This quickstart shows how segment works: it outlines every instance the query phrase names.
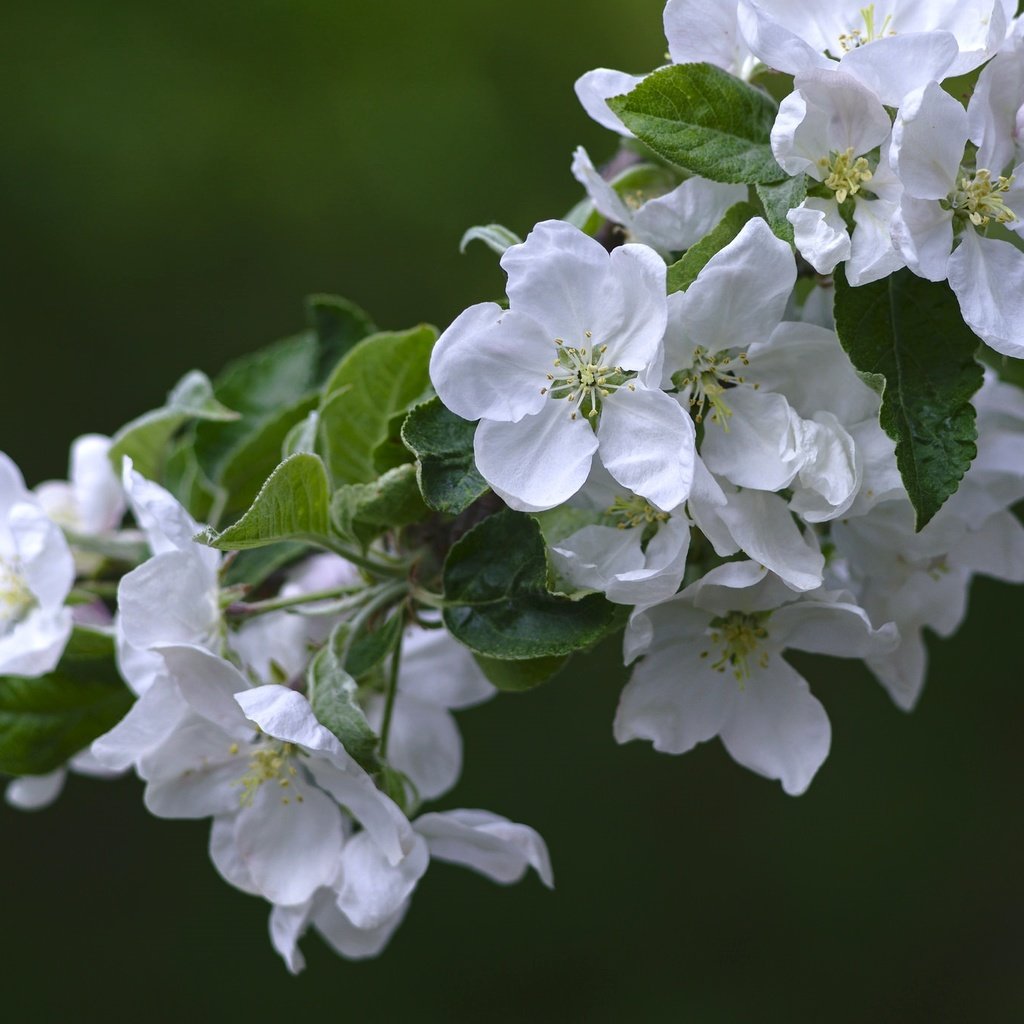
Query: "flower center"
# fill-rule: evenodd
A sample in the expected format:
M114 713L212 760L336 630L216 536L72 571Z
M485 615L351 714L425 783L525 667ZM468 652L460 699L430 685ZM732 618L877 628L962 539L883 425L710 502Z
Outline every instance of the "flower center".
M732 612L727 615L713 619L710 624L712 631L710 635L712 648L701 652L701 658L709 658L713 651L720 656L710 665L713 670L723 673L729 668L738 682L743 682L751 676L750 660L769 635L763 624L771 612L753 613ZM769 653L763 648L756 659L756 664L763 668L767 668Z
M875 25L875 3L859 10L863 21L863 28L854 28L850 32L839 34L838 41L842 53L846 53L888 35L896 35L895 30L891 29L892 14L887 15L879 26Z
M576 420L578 412L582 412L594 423L599 415L602 400L624 385L631 391L635 391L634 379L637 373L608 365L603 361L608 345L574 347L566 345L562 339L555 339L557 358L554 364L556 372L547 374L548 386L541 388L541 393L549 395L552 399L567 399L572 408L571 419ZM592 336L591 331L586 331L585 336L589 341Z
M871 180L873 176L867 160L862 156L855 159L853 155L853 148L849 147L841 153L834 152L828 157L822 157L817 164L826 176L823 180L823 184L834 192L838 203L843 203L849 195L855 195L863 184Z
M0 636L6 635L19 623L36 604L35 598L18 569L17 564L11 564L0 557Z
M1006 204L1001 194L1007 192L1015 181L1013 176L1008 177L1000 176L993 181L990 170L983 168L976 171L973 177L962 176L959 181L959 187L950 197L950 204L953 211L968 219L977 227L987 226L992 220L1004 224L1017 219L1017 215Z
M672 377L673 383L680 389L690 388L689 406L695 410L694 419L697 424L702 423L708 406L712 409L710 420L719 424L728 433L728 419L733 414L722 397L728 389L748 383L743 377L736 374L736 368L733 364L737 361L744 366L750 365L746 352L733 355L726 352L711 353L699 345L694 351L692 367L675 372Z
M251 753L247 772L239 778L236 784L241 787L240 802L243 807L251 806L257 792L264 783L273 782L282 790L282 803L287 804L291 802L289 794L294 793L295 802L302 803L304 797L294 789L294 781L298 773L294 760L300 751L295 744L273 741L259 744ZM232 744L228 751L233 755L239 752L238 744Z
M618 520L617 527L621 529L652 526L669 521L669 513L657 509L645 499L634 494L628 497L617 496L613 503L606 511L609 516Z

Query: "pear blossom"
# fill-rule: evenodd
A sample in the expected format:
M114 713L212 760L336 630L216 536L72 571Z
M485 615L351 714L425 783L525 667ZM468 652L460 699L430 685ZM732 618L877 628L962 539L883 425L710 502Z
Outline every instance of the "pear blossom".
M571 497L585 482L595 455L617 482L663 509L675 508L685 499L692 481L695 431L691 420L672 398L658 389L666 315L665 265L653 250L631 242L608 253L599 243L562 221L542 221L523 243L509 248L500 261L508 276L509 309L505 312L496 303L482 303L465 310L442 335L431 354L431 379L443 403L462 418L480 421L473 440L477 469L509 506L526 512L553 508Z
M1018 174L1023 164L1010 177L996 176L988 167L965 165L965 147L968 140L968 115L960 103L933 82L909 96L894 125L891 147L891 163L905 188L892 224L892 238L907 266L917 275L933 281L949 280L967 325L997 352L1016 357L1024 355L1024 254L1008 242L986 237L983 231L994 222L1020 233L1024 224L1016 210L1024 211L1024 181Z
M0 452L0 675L40 676L55 668L64 650L72 629L72 611L64 605L76 575L72 554L60 529L48 516L35 495L27 489L20 471L9 457Z
M902 186L888 166L886 144L892 127L887 112L872 92L846 73L811 70L795 78L795 91L782 101L771 135L772 150L778 163L791 175L804 173L821 184L817 194L804 200L786 216L794 228L796 247L820 274L830 274L839 262L848 261L846 271L850 284L857 285L883 278L903 265L890 239L889 227ZM839 208L851 199L856 229L851 236ZM883 146L881 158L873 162L866 154Z
M649 198L630 194L623 196L597 171L584 147L577 147L572 164L572 174L584 187L598 212L624 229L627 239L645 244L664 254L687 249L712 230L731 206L746 199L746 186L714 182L696 176L689 178L666 194Z
M827 4L811 4L785 0L740 0L739 23L743 37L752 52L770 68L798 76L814 69L829 71L841 70L857 79L874 92L885 105L898 107L909 93L929 83L965 73L979 66L1001 47L1015 9L1014 0L891 0L863 5L862 0L836 0Z
M461 809L422 815L412 822L414 837L407 855L397 864L387 861L371 835L362 832L346 843L341 852L334 880L300 905L274 906L269 923L272 943L292 973L299 973L306 964L297 944L311 924L338 953L353 960L378 955L408 910L414 888L426 871L431 858L465 866L503 885L519 881L531 866L549 889L554 885L546 844L535 830L487 811Z
M891 623L875 630L863 610L841 595L819 592L798 598L764 568L752 562L731 562L714 569L668 602L634 612L624 639L626 663L642 656L622 693L613 728L619 743L638 738L651 740L658 751L680 754L717 735L737 762L764 776L779 780L786 794L804 793L829 751L831 732L827 714L804 680L781 655L786 648L860 658L893 650L899 637Z

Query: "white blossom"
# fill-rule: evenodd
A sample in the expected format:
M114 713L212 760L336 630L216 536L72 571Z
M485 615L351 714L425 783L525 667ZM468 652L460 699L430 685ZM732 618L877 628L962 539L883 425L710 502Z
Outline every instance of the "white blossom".
M46 513L36 496L27 489L20 471L9 457L0 452L0 675L39 676L53 670L61 657L72 629L72 612L64 603L74 582L75 572L73 558L62 532Z
M509 311L487 302L466 309L438 340L431 357L430 376L443 403L464 419L480 420L473 443L477 468L496 492L512 507L526 512L551 508L570 498L585 482L595 455L619 483L664 509L676 508L686 497L692 480L694 431L692 422L675 401L658 388L666 313L664 262L650 248L628 243L609 254L600 244L562 221L539 223L524 243L509 248L500 262L508 275Z
M638 738L651 740L657 751L680 754L718 735L734 760L758 773L779 780L787 794L798 795L806 789L828 753L831 735L828 717L804 680L781 655L789 648L848 657L863 657L893 649L898 639L893 625L874 630L862 609L837 595L820 593L793 600L794 595L762 567L752 562L731 562L716 569L669 601L634 613L624 638L627 662L643 654L622 694L615 720L615 738L621 743Z

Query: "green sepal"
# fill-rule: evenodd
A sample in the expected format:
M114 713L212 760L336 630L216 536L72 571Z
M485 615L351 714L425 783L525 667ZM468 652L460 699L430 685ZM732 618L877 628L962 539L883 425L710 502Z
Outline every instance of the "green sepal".
M476 469L473 444L476 423L464 420L449 410L435 397L410 411L404 422L401 434L403 442L417 457L417 480L424 500L431 509L453 515L460 514L488 490L488 485Z
M525 660L567 655L591 644L602 637L613 619L614 607L602 595L590 595L575 601L549 593L546 550L539 526L530 516L505 509L485 519L457 541L450 550L442 573L446 605L442 615L449 632L475 653L498 659Z
M963 321L956 298L947 282L930 282L903 269L882 280L855 288L848 284L842 264L835 271L835 323L840 342L863 379L882 394L880 425L896 443L896 463L916 514L916 530L921 531L955 490L977 453L976 415L970 399L983 383L983 370L976 357L980 342Z
M715 181L730 183L773 183L788 177L772 155L770 136L778 108L770 96L709 63L667 65L645 77L630 93L608 100L608 105L639 140L664 159L677 166Z
M759 214L749 203L740 202L729 208L714 229L689 248L680 259L668 267L667 276L667 290L669 294L687 289L693 282L707 263L720 251L734 240L748 221Z
M41 775L57 769L96 738L111 729L130 709L135 697L121 679L115 666L113 637L108 634L82 627L75 627L58 666L50 673L36 678L0 677L0 772L16 775Z

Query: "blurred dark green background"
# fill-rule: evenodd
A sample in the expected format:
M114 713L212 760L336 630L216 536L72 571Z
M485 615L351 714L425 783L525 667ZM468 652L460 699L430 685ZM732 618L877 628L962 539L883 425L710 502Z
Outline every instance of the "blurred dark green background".
M828 660L802 660L834 720L833 752L807 796L796 799L734 765L716 743L680 759L656 755L647 745L614 746L610 728L620 679L607 671L614 649L582 662L552 687L463 713L468 773L444 806L483 806L536 826L550 843L559 888L551 895L533 879L507 890L444 864L433 867L388 952L374 963L347 964L309 936L307 973L291 979L267 943L265 905L222 884L205 857L206 824L157 821L142 810L140 785L73 779L58 806L33 816L0 808L0 1013L10 1022L307 1019L374 1021L1010 1022L1024 1020L1024 881L1022 877L1020 592L985 582L976 588L972 618L955 642L933 645L934 669L919 711L904 717L859 667ZM356 4L323 0L149 3L44 1L5 9L0 190L4 240L1 443L33 481L63 474L68 441L85 430L107 431L159 401L176 378L194 365L215 372L227 358L300 327L303 294L331 290L361 302L387 328L427 319L443 326L466 304L496 295L503 279L483 246L457 254L463 228L496 219L521 232L578 198L567 164L577 142L602 159L615 143L579 111L570 86L581 71L600 65L645 71L662 60L661 0L618 0Z

